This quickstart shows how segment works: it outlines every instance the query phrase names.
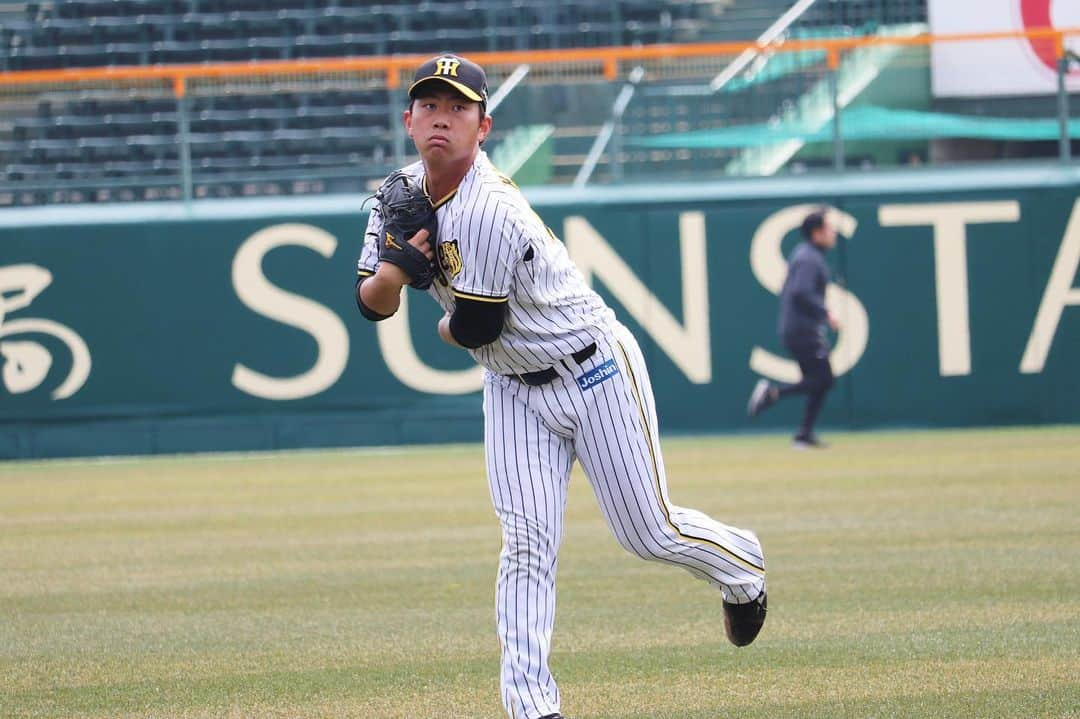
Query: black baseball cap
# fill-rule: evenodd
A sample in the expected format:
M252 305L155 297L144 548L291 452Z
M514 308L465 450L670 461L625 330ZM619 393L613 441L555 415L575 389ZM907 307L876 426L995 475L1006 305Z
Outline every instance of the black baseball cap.
M486 74L479 65L460 56L452 54L444 54L432 58L421 65L417 70L408 92L410 98L414 98L416 89L423 83L436 80L444 82L452 87L468 99L486 105L488 98Z

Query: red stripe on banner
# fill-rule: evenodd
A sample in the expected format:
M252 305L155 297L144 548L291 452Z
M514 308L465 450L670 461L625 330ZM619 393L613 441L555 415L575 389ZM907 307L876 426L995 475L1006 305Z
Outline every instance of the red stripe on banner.
M1025 29L1046 28L1052 27L1051 16L1051 0L1020 0L1022 22ZM1028 38L1029 43L1038 59L1051 70L1057 72L1058 59L1054 40L1049 38L1043 39Z

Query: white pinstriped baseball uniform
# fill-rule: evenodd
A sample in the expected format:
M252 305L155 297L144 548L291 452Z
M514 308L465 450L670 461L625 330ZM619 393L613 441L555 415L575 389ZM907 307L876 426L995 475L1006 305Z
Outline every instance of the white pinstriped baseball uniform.
M729 602L753 601L764 589L764 558L755 533L724 525L697 511L672 505L668 497L650 379L637 341L586 282L565 251L515 187L480 153L454 193L437 202L439 251L447 283L435 282L429 291L446 311L453 312L456 297L507 302L506 324L496 341L469 352L484 368L485 455L491 497L504 534L497 585L497 623L502 650L501 689L505 707L512 719L536 719L559 711L559 691L548 667L555 608L555 577L570 470L575 458L581 462L612 532L623 547L641 558L675 564L721 589ZM372 211L357 271L364 275L375 272L380 218ZM546 384L532 387L509 375L554 368L558 376ZM571 357L595 345L595 351L579 364ZM405 169L419 179L424 173L419 162Z

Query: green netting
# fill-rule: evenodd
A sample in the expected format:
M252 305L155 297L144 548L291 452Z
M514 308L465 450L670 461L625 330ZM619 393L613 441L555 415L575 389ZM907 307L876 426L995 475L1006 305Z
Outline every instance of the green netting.
M771 56L761 61L759 69L735 78L723 86L722 92L726 94L736 93L749 87L770 82L795 72L819 65L825 61L826 57L825 51L807 51L786 53Z
M1058 118L1021 119L971 116L865 106L845 110L841 117L842 136L846 140L914 140L944 138L963 138L1021 141L1055 140L1061 135ZM735 148L768 145L789 140L802 140L807 143L832 141L833 132L831 121L819 127L793 122L788 123L741 125L726 128L626 139L628 145L656 148ZM1080 137L1080 119L1069 121L1069 137Z
M825 63L827 56L826 50L806 50L808 51L784 52L763 55L751 66L755 69L733 79L722 88L721 92L728 94L737 92L752 86L770 82L792 73L801 71ZM856 28L845 26L830 26L807 28L792 28L789 33L789 38L797 40L830 39L844 37L873 35L879 28L878 23L868 23Z

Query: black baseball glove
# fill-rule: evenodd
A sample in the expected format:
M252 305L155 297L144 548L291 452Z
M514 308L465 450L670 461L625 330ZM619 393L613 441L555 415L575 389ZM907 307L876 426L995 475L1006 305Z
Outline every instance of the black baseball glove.
M437 227L436 213L429 197L417 180L398 170L386 179L375 194L383 222L379 245L379 260L399 266L411 279L410 286L422 290L427 289L435 279L438 270L434 261L427 258L421 250L407 242L420 229L428 229L430 246L435 247Z

